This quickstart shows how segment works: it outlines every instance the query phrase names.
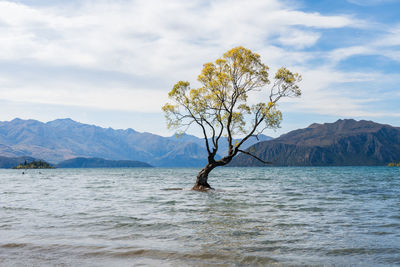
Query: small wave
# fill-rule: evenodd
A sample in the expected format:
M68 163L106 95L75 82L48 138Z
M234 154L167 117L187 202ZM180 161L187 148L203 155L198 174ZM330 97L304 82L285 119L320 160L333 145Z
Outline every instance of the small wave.
M386 235L392 235L395 233L391 232L385 232L381 231L377 231L375 232L371 232L372 235L379 235L377 236Z
M17 249L25 249L31 251L51 252L58 251L64 251L62 250L71 251L76 250L77 252L82 251L98 250L102 250L106 248L104 246L90 245L81 245L59 244L55 243L47 244L43 244L21 243L6 243L4 244L0 244L0 248Z
M134 258L143 257L153 259L167 259L170 261L191 262L201 262L202 265L207 264L228 264L230 263L250 265L263 265L277 263L278 261L274 259L269 257L259 256L242 256L223 253L202 252L194 253L183 253L171 251L167 251L151 249L132 249L125 251L102 251L86 253L85 254L86 257L105 257L109 256L119 258Z
M0 245L1 248L20 248L28 246L28 244L24 243L5 243L7 244Z
M342 194L359 195L370 194L383 193L376 189L349 189L347 190L342 190Z
M160 190L167 191L177 191L186 190L183 188L164 188Z
M276 227L288 228L295 227L304 227L309 226L309 224L299 223L280 223L273 225Z
M14 207L6 206L2 206L1 209L15 211L28 211L37 212L41 210L38 209L23 207Z
M339 256L348 255L356 255L375 254L392 254L399 253L400 249L392 248L343 248L341 249L335 249L331 250L326 254L331 255Z
M295 209L295 211L299 211L312 212L321 212L325 211L325 209L318 207L303 207L305 208L301 208Z
M242 188L214 188L211 190L204 191L208 193L225 192L231 192L246 193L247 191ZM160 190L165 191L192 191L192 188L181 188L177 187L179 188L163 188ZM193 191L196 192L198 191Z
M398 223L390 223L386 224L379 225L376 227L383 228L400 228L400 224Z

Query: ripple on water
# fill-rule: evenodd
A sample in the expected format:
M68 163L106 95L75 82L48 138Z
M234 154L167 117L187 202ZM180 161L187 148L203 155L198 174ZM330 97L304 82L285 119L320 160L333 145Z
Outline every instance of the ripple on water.
M0 265L51 266L92 266L94 261L100 266L161 265L165 266L194 265L318 265L339 266L345 265L372 266L400 264L400 219L399 212L400 178L393 168L344 168L221 168L212 173L209 181L217 189L206 193L190 191L197 169L124 169L50 170L23 176L10 170L0 170Z

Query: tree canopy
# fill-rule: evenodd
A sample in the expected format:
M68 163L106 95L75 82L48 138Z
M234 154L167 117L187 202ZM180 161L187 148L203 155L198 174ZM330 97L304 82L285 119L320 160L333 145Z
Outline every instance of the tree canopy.
M213 63L205 63L198 79L201 86L197 88L191 88L189 81L178 81L169 93L170 102L165 104L162 108L166 116L168 128L178 129L184 133L192 124L200 127L203 134L208 155L208 169L228 164L234 156L240 152L252 155L248 152L240 149L243 143L252 136L262 133L266 128L278 128L282 119L282 115L276 103L283 97L297 97L302 94L298 84L301 80L301 75L294 73L282 66L276 73L272 83L269 78L269 67L262 62L260 55L240 46L227 51L224 55ZM217 160L215 159L222 136L226 136L228 141L228 154ZM249 95L264 88L271 84L270 89L265 91L265 98L260 99L260 102L249 104ZM244 136L240 141L234 142L236 136ZM205 187L209 186L206 179Z

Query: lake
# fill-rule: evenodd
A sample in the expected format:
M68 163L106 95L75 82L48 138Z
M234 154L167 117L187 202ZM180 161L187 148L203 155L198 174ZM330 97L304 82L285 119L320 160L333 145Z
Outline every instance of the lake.
M219 265L292 266L316 265L335 266L389 266L400 265L400 168L378 167L268 167L264 168L220 168L211 173L209 181L216 190L205 193L191 191L198 169L185 168L169 169L156 168L142 169L74 169L28 170L23 175L21 170L0 170L0 266L191 266ZM181 187L185 190L164 190Z

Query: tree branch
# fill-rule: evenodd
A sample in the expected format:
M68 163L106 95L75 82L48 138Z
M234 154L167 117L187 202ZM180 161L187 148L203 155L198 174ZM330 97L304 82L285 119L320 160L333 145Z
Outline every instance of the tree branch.
M237 151L240 152L244 154L248 155L252 157L265 164L274 164L271 162L267 162L252 154L246 151L240 150Z
M254 124L253 128L248 135L241 140L237 145L236 153L233 155L237 155L236 154L239 150L238 148L249 138L253 135L257 128L264 119L266 117L263 115L259 121L255 121L255 126Z

